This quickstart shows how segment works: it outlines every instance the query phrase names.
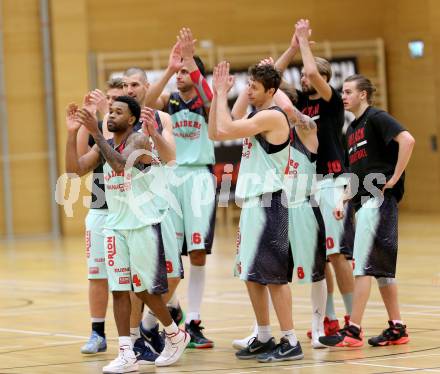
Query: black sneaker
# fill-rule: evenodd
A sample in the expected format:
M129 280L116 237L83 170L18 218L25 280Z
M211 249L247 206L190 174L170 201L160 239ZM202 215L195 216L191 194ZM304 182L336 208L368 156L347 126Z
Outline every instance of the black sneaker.
M174 322L175 322L177 326L180 326L185 320L185 313L179 305L177 308L170 306L168 306L168 309Z
M199 319L198 321L192 320L189 324L185 323L185 329L189 334L191 338L188 348L196 348L200 349L207 348L213 348L214 342L208 339L203 335L202 330L205 328L201 326L201 322Z
M272 351L276 346L275 341L273 337L265 343L260 342L255 336L250 342L247 348L237 351L235 354L238 359L243 359L243 360L256 358L259 355L268 352Z
M258 354L256 358L260 362L271 362L291 360L299 360L304 358L304 357L299 340L295 346L290 345L289 340L283 337L280 341L280 343L275 346L271 351L264 353Z
M352 325L346 325L343 329L339 330L336 334L328 336L323 336L319 337L319 342L324 345L332 347L363 347L363 334L362 330Z
M162 351L165 345L164 337L160 334L159 329L159 324L158 324L153 328L148 330L143 328L142 323L140 325L140 329L141 337L145 340L146 344L150 347L153 352L153 353L160 354Z
M388 321L390 327L384 330L379 336L370 338L367 342L372 346L380 346L397 345L406 344L410 341L408 334L406 330L406 325L398 324L400 323L395 324L391 321Z

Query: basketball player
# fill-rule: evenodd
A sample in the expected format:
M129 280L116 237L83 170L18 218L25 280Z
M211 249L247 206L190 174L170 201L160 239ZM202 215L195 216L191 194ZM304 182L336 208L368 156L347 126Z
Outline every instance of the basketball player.
M351 258L352 246L346 236L350 222L337 221L334 217L332 212L343 191L344 187L348 182L345 178L337 177L346 172L345 163L345 156L342 143L342 130L344 122L344 108L340 94L329 84L332 73L330 64L322 58L314 58L310 46L311 29L308 20L301 19L296 23L291 45L276 64L277 67L286 68L296 51L300 50L304 66L301 75L301 81L302 91L298 91L298 100L295 104L300 111L314 119L318 126L318 136L319 144L317 158L317 174L323 179L317 183L317 191L315 196L324 219L326 235L326 242L327 256L335 271L336 278L344 303L346 311L345 322L347 322L352 309L353 276L351 264L346 258ZM327 298L325 325L326 334L332 334L340 329L339 324L334 310L333 293L328 293Z
M361 325L363 315L370 293L372 276L376 278L382 298L388 313L389 325L380 335L369 339L368 343L373 346L381 346L405 344L409 342L409 337L401 318L398 302L395 276L398 245L398 202L402 199L404 191L404 171L410 159L415 142L414 138L392 117L387 113L371 106L374 87L370 80L361 75L354 75L346 79L343 86L343 100L345 109L353 113L356 117L347 130L350 171L358 178L359 184L357 192L353 186L344 199L350 198L356 211L356 230L353 257L355 262L354 274L355 280L353 303L353 312L347 326L334 335L320 338L321 343L329 346L348 347L359 347L363 345L363 332ZM342 219L345 213L342 203L334 211L336 219Z
M153 112L146 107L144 107L149 86L147 75L143 69L133 67L126 70L123 77L124 87L124 92L137 101L142 108L142 113L148 113L148 116L143 115L140 120L147 125L142 128L150 139L154 155L153 164L172 164L175 159L175 144L170 116L166 112L157 111ZM156 316L149 311L144 311L144 317L141 324L143 305L140 299L131 295L132 309L130 321L130 330L139 364L146 364L153 363L164 347L164 341L159 332L159 326ZM169 302L175 291L180 280L183 276L183 272L178 245L173 248L169 247L165 248L167 264L169 292L164 297L165 302ZM163 220L162 230L164 235L176 235L170 211ZM170 310L174 320L179 325L184 319L182 310L177 302ZM141 124L135 124L135 130L141 131Z
M248 92L249 102L257 109L245 119L233 121L227 105L227 95L233 84L233 79L229 74L229 64L223 61L214 69L214 97L209 119L210 138L217 140L226 140L244 138L242 155L236 191L236 196L244 201L240 218L236 270L245 282L258 324L257 337L244 349L235 353L238 359L256 359L261 362L303 359L301 347L293 329L291 292L288 283L291 279L292 263L288 234L288 208L283 205L283 177L289 162L289 124L286 115L274 104L273 97L281 81L280 73L269 65L255 65L249 69L249 85ZM269 317L268 289L280 324L282 335L280 343L276 344L271 332Z
M172 211L173 220L182 253L190 256L190 272L188 288L188 307L185 324L186 331L191 335L190 348L210 348L214 345L213 341L205 337L202 331L200 312L206 277L205 273L206 255L211 253L214 233L215 215L215 184L211 171L215 162L214 143L209 139L207 121L212 98L212 92L204 77L205 71L201 59L194 55L194 40L190 29L184 28L179 32L178 41L171 53L168 67L161 79L150 87L145 105L167 111L171 115L176 146L176 159L177 167L174 172L176 177L171 183L172 189L180 205L180 212ZM175 73L178 91L171 93L163 93L166 84ZM198 206L195 202L201 202Z
M130 336L130 302L129 291L133 288L137 296L143 300L161 321L165 327L166 339L165 348L155 362L157 366L168 366L177 361L189 342L189 335L179 329L172 319L161 295L167 291L166 268L164 246L174 245L168 242L176 238L162 235L161 222L167 212L167 208L152 187L159 182L157 176L146 167L151 163L151 157L146 150L150 149L148 137L133 131L133 127L139 120L141 110L136 101L129 96L119 96L112 105L107 123L108 128L114 135L113 139L107 142L100 132L95 116L86 109L78 110L75 105L69 105L67 118L68 134L66 154L66 166L68 172L83 175L96 167L102 156L107 161L104 166L106 196L109 212L106 222L106 241L107 251L106 264L110 290L112 290L115 320L118 329L120 350L118 357L103 368L103 373L123 373L137 370L138 366ZM86 155L78 158L76 150L76 135L80 126L85 126L97 143Z
M325 229L321 213L317 206L310 203L312 191L312 185L316 171L316 155L318 147L317 130L316 123L308 117L300 112L294 107L290 98L280 89L274 94L274 101L287 115L291 124L290 141L290 151L288 172L285 178L289 210L289 238L292 250L294 267L297 274L299 283L312 283L311 299L312 303L312 345L315 349L324 347L317 339L324 334L323 322L324 318L326 299L325 265L326 261L325 246ZM231 112L235 118L242 118L248 105L248 98L247 91L242 91ZM248 345L249 340L255 336L257 332L255 327L253 335L240 340L234 340L233 344L234 348L243 349ZM269 58L261 61L260 65L265 64L274 65L273 60Z
M102 164L99 164L97 168L93 171L93 179L91 195L91 205L85 221L86 231L86 251L88 268L89 290L89 305L91 318L92 332L88 342L81 349L81 353L86 354L95 354L99 352L105 352L107 348L105 333L105 319L108 301L108 291L107 274L105 266L105 243L104 226L107 215L107 206L105 197ZM93 91L85 99L96 111L99 106L105 116L114 98L122 94L122 80L118 78L108 80L106 93L107 103L102 93ZM85 128L81 128L78 132L77 146L79 156L86 154L95 143L92 137ZM110 137L105 125L103 130L102 122L99 122L100 130L103 131L106 138ZM103 106L97 104L104 102Z

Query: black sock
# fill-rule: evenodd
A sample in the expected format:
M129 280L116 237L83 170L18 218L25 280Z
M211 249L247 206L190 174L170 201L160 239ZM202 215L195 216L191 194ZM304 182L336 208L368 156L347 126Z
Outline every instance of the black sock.
M92 322L92 330L96 332L99 335L104 338L105 338L105 322Z

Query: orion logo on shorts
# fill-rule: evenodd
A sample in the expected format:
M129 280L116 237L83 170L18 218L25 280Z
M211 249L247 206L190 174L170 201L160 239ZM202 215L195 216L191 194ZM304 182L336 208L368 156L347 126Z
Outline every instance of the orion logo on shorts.
M130 277L126 276L122 277L119 277L119 284L130 284Z
M85 236L86 246L86 257L89 258L90 256L91 238L91 232L90 230L86 230Z
M116 255L116 251L115 238L114 236L110 237L107 237L107 253L108 265L110 266L114 266L114 256Z

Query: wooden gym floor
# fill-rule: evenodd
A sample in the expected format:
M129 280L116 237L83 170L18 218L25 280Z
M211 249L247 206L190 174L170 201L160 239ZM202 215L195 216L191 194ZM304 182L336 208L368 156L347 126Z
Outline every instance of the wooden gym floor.
M206 335L215 341L216 347L211 350L188 350L177 365L167 368L143 367L141 372L234 374L261 373L317 373L321 371L339 373L440 372L440 216L428 216L400 214L400 250L398 266L398 277L403 318L409 327L411 341L409 345L386 348L372 348L367 345L361 349L340 350L334 349L312 350L305 335L310 322L309 287L293 285L295 326L305 354L305 360L275 364L260 364L255 361L240 361L235 358L231 340L247 336L254 319L243 283L232 277L232 263L234 259L236 223L225 224L220 214L217 226L214 253L208 260L207 283L202 312ZM83 238L77 237L54 241L17 241L12 243L0 242L0 374L25 373L100 373L103 366L117 354L116 333L110 306L107 320L108 352L92 356L84 356L79 353L80 347L89 336L89 322L85 260ZM363 320L367 337L379 333L386 325L386 314L375 285ZM343 305L338 292L336 292L336 307L341 320L344 313ZM178 291L184 307L186 303L186 279ZM272 311L272 324L278 337L275 315Z

